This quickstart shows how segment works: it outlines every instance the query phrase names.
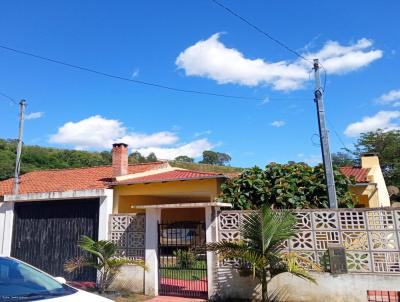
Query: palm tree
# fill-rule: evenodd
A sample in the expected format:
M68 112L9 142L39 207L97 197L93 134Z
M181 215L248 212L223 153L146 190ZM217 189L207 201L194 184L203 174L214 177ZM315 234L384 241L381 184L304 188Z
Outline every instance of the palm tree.
M265 205L260 211L256 211L244 216L244 220L241 227L240 232L242 240L238 241L223 241L212 243L208 245L208 250L215 252L225 259L232 258L241 260L249 266L252 271L253 278L257 278L261 281L262 301L270 301L267 290L269 281L276 275L282 272L288 272L315 283L315 281L300 264L306 262L316 269L319 267L315 264L310 264L308 260L300 257L293 253L285 253L283 250L283 243L296 234L295 227L296 221L294 216L289 211L274 211Z
M72 272L80 268L87 267L94 267L99 273L98 289L100 293L104 292L112 282L122 265L127 264L136 265L146 269L146 267L143 260L134 260L126 258L116 257L117 247L113 242L105 240L96 241L87 236L82 236L78 243L79 247L84 250L86 255L76 258L68 260L65 264L64 267L67 272Z

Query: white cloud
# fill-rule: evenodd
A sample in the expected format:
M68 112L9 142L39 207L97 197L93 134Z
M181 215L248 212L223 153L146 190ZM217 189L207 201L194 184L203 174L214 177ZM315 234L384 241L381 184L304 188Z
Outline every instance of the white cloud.
M270 100L268 96L266 97L262 100L261 101L261 105L264 105L270 102Z
M196 132L194 135L194 137L197 137L209 135L213 132L210 130L204 130L206 131Z
M335 41L328 41L319 52L306 54L307 59L319 58L327 72L331 74L342 74L353 71L368 65L374 61L381 58L384 53L380 50L371 50L373 43L371 39L362 38L355 43L349 46L343 46Z
M75 122L68 122L59 128L57 133L51 136L49 141L53 143L70 145L82 150L89 149L110 149L112 144L116 142L123 142L128 144L131 150L137 150L146 156L153 151L159 159L172 159L180 155L186 155L192 157L197 157L201 155L203 151L211 149L216 146L210 143L206 138L197 140L181 145L176 145L179 139L177 135L171 132L163 131L149 134L129 132L122 122L112 119L107 119L99 115L97 115Z
M206 139L200 139L180 146L168 148L154 147L143 148L138 150L141 154L146 155L146 156L152 152L156 154L157 158L164 159L173 159L181 155L185 155L191 157L197 157L201 156L203 151L212 149L214 146Z
M391 105L395 107L399 107L400 105L400 89L396 90L392 90L387 93L380 96L377 100L377 102L386 105Z
M38 119L42 117L43 117L44 113L42 112L34 112L27 114L25 117L26 120L29 120Z
M140 72L139 68L136 68L132 73L132 78L134 78L138 77Z
M312 166L314 166L322 162L322 158L321 155L317 154L305 155L301 153L297 155L300 159L300 161L304 162Z
M400 115L400 111L381 111L373 116L369 116L363 117L361 121L353 123L347 126L344 132L345 135L351 137L355 137L363 133L380 129L387 131L393 130L400 129L399 121Z
M258 58L254 59L247 58L239 51L233 48L227 48L219 39L221 34L217 33L206 40L202 40L189 47L179 54L176 60L176 65L180 68L184 70L187 76L197 76L204 77L215 80L220 84L225 84L230 83L248 86L254 86L266 84L271 85L273 89L285 91L299 89L309 80L310 65L299 59L292 61L287 61L269 62L263 59ZM372 41L364 38L349 46L343 46L334 41L328 41L318 53L307 53L303 55L311 59L319 57L328 74L341 74L361 68L382 57L382 50L371 50L373 43Z
M140 148L152 146L158 146L172 144L178 141L178 137L173 133L165 131L149 134L130 132L123 125L119 120L107 119L99 115L96 115L77 122L68 122L58 129L58 132L50 137L50 142L54 143L72 145L79 149L100 148L104 148L109 149L114 142L125 142L132 148Z
M271 122L270 125L277 128L283 127L286 123L286 122L281 120L278 120Z

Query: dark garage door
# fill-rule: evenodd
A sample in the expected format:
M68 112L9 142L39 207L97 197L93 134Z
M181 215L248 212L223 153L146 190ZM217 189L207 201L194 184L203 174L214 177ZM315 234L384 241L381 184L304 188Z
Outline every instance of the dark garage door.
M95 239L98 239L98 223L99 203L99 199L91 199L87 200L71 200L44 202L15 203L12 256L35 266L49 273L54 276L63 276L68 280L95 281L96 277L95 270L86 268L71 274L66 273L63 267L66 260L81 255L81 251L77 246L77 241L83 234Z

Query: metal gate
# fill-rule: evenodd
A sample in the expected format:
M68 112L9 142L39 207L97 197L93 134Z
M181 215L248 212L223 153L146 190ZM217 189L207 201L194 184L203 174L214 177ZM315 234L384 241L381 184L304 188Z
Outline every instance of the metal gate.
M161 223L158 227L159 249L159 294L164 295L190 297L203 298L207 298L207 264L206 251L205 224L197 222L177 222L167 224Z
M64 276L67 280L82 281L96 281L96 270L91 268L80 269L73 273L66 273L64 270L64 263L68 260L83 255L82 250L77 246L77 242L82 235L86 235L97 240L98 236L98 223L99 203L98 199L89 199L85 200L76 200L28 202L20 203L15 203L14 215L13 241L11 255L37 267L55 276Z

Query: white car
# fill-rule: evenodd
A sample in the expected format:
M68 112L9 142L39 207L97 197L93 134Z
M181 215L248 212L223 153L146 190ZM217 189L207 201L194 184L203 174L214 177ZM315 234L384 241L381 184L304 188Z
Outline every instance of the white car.
M10 257L0 256L0 301L9 302L39 301L58 302L66 302L70 301L77 302L106 302L111 300L74 288L65 284L65 279L59 277L55 278L40 270L30 265L16 259Z

